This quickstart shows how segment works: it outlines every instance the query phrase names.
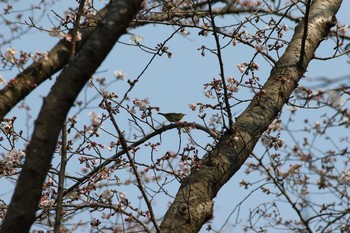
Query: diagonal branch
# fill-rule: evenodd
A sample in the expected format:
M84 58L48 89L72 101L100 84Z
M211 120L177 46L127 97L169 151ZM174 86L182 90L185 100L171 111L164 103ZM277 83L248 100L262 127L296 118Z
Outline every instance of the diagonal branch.
M300 57L300 51L304 30L304 22L300 22L296 28L292 39L285 52L272 70L269 78L263 87L261 92L257 94L247 108L236 120L235 129L225 132L212 152L208 153L202 161L201 167L198 171L194 170L185 182L181 185L174 201L168 210L160 227L162 232L198 232L201 228L213 215L213 199L224 184L237 172L253 150L260 137L280 111L297 85L313 56L320 43L328 34L332 26L335 26L335 15L339 8L342 2L341 0L313 0L310 9L309 16L307 25L309 33L305 43L305 49L302 67L298 64Z
M47 58L38 60L39 61L32 64L19 74L4 87L0 92L0 119L4 117L14 106L28 95L38 86L57 72L61 70L64 66L68 64L71 47L71 43L64 38L63 37L49 52ZM92 26L81 29L82 39L76 45L76 51L80 50L82 47L90 37L96 25L106 13L107 9L106 7L99 11L92 23L91 21Z
M11 232L29 232L31 226L35 220L35 215L41 195L43 183L50 167L51 160L55 149L60 130L68 112L80 91L108 54L120 36L124 33L129 24L140 8L142 0L119 0L110 2L106 15L101 21L89 39L71 63L61 73L51 91L45 100L42 108L36 122L35 127L31 141L27 149L27 156L8 210L2 225L0 233Z
M25 69L12 80L11 80L7 86L0 90L0 119L4 117L13 107L27 96L38 86L57 72L61 70L64 66L68 64L71 44L65 39L61 39L48 53L47 59L42 59L32 64ZM174 19L181 18L193 18L194 16L201 17L208 16L208 11L197 10L197 11L179 9L174 11L170 14L163 12L148 14L141 16L130 24L130 27L137 27L149 24L171 21L175 24ZM230 7L225 10L222 8L212 9L212 14L217 15L225 15L245 13L253 11L258 11L262 13L268 14L272 13L279 16L287 17L293 21L297 21L297 18L290 15L286 16L278 11L273 12L262 9L257 10L247 9L238 9ZM88 19L91 21L90 26L81 29L82 38L76 46L76 51L79 51L80 49L90 37L95 26L106 13L106 7L97 12L96 17Z
M121 145L127 156L134 174L137 182L137 186L140 191L145 202L148 208L150 215L150 219L152 222L157 233L161 232L160 231L158 224L155 217L152 205L145 190L143 185L142 180L135 164L134 158L131 155L128 149L127 141L126 140L123 133L120 129L113 115L113 111L111 110L110 105L106 102L105 101L105 106L109 114L109 117L111 121L119 136L119 140Z

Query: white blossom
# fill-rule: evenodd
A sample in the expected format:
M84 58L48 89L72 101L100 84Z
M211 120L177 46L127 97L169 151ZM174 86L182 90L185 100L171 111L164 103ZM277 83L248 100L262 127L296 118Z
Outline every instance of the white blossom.
M343 171L341 176L343 183L347 183L350 184L350 169Z
M49 32L49 34L50 36L55 37L61 38L65 37L65 33L62 32L62 31L55 27L53 27Z
M115 76L117 80L124 80L126 75L125 76L125 72L119 70L115 70L117 71L114 71L114 76Z
M133 43L139 44L143 39L143 37L139 35L133 35L131 36L130 37L130 42L135 42Z
M15 58L16 52L17 52L15 48L11 47L7 49L5 53L5 59L9 62L13 64L14 64L16 60Z
M104 190L101 195L100 195L102 199L108 200L113 194L111 190L107 189L108 190Z

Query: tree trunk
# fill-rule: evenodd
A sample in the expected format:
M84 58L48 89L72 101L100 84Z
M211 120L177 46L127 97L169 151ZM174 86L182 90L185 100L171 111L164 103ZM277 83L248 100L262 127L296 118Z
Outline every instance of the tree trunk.
M26 154L27 156L19 178L17 182L16 188L1 228L1 233L18 232L28 232L35 219L35 213L38 208L38 204L41 197L42 188L45 178L50 167L51 160L54 152L61 127L69 110L73 104L80 91L105 58L118 39L125 31L129 24L140 8L141 0L119 0L110 2L106 15L101 21L89 39L80 51L75 59L63 70L48 96L44 99L44 104L37 120L31 141L27 148Z
M187 180L183 182L178 192L174 201L168 210L160 227L162 232L198 232L201 228L213 215L213 200L222 186L236 173L248 157L262 134L277 116L300 80L320 43L328 34L331 28L336 22L335 16L342 2L341 0L313 0L310 9L307 22L305 18L297 26L293 37L283 56L280 59L272 70L269 78L260 92L254 98L247 108L236 120L234 127L223 135L214 149L203 159L201 167L198 171L192 171ZM307 23L307 30L303 27Z

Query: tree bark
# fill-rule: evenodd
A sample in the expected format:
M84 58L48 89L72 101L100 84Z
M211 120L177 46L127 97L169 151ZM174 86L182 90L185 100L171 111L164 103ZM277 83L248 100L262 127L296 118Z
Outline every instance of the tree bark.
M48 53L47 59L42 59L32 64L26 68L6 85L0 92L0 119L6 116L11 109L33 91L37 87L57 72L61 70L64 66L68 64L68 60L71 43L64 38L59 41ZM174 12L170 15L167 13L143 16L136 20L130 23L130 27L136 27L145 25L156 21L160 22L169 21L177 17L184 18L182 17L191 18L195 15L200 16L204 16L207 14L203 12L200 14L182 9L180 12ZM76 50L79 51L83 44L87 41L95 27L93 26L100 21L100 17L104 16L106 12L106 6L98 12L95 19L89 19L94 22L88 27L81 29L82 39L77 44ZM252 10L242 9L233 9L229 10L227 6L225 11L220 8L212 11L215 15L222 14L237 14L250 12ZM278 11L273 14L279 15ZM293 21L297 19L289 18Z
M335 16L342 2L341 0L314 0L311 5L307 23L307 30L304 30L305 19L298 24L293 37L283 56L279 60L276 65L272 70L269 78L263 87L261 92L257 94L244 112L237 118L234 128L226 132L221 138L212 152L208 153L203 160L201 168L197 171L193 170L190 176L181 185L174 201L167 212L160 227L162 232L198 232L201 228L213 215L213 199L221 188L239 169L248 157L262 134L277 116L300 80L320 43L328 34L331 28L336 22ZM302 53L302 43L304 37L305 45ZM305 54L301 60L300 54ZM307 31L307 37L304 36L306 31Z
M35 219L35 213L38 208L38 204L41 197L42 187L45 180L56 145L60 130L68 112L80 91L105 58L118 39L124 32L140 8L142 0L115 0L110 2L106 15L101 21L89 39L84 45L74 60L62 72L59 76L49 95L45 98L44 103L37 120L31 141L27 148L26 154L27 156L21 173L17 182L16 188L0 231L1 233L18 232L28 232Z
M26 96L43 82L49 78L54 74L62 69L68 63L70 51L71 43L64 38L63 37L50 51L46 59L42 59L32 64L25 69L12 80L0 91L0 119L6 115L15 105L26 97ZM92 34L94 27L99 21L99 17L103 17L106 13L107 8L106 7L100 10L91 26L80 30L82 35L82 39L77 43L77 51L82 47Z

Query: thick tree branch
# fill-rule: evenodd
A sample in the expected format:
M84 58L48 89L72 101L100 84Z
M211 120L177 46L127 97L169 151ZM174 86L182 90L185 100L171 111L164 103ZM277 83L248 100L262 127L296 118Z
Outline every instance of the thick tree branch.
M50 50L46 59L42 59L39 61L32 64L10 81L9 84L0 91L0 119L5 116L14 106L28 95L38 86L57 72L61 70L64 66L68 64L71 43L64 38L63 38ZM131 27L136 27L153 23L157 23L169 21L179 18L191 18L195 16L200 17L208 16L208 11L201 11L183 10L179 9L174 11L170 15L167 13L157 13L141 16L130 24ZM225 15L255 12L255 9L239 9L231 7L224 10L221 8L217 9L213 9L212 13L215 15ZM95 26L91 25L88 27L81 29L82 40L77 43L76 50L79 51L82 46L89 38ZM259 12L268 14L272 13L279 16L288 17L290 20L297 21L298 19L289 15L287 16L278 11L272 12L263 9L259 9ZM104 16L106 12L106 8L102 8L93 20L95 24L100 21L100 16Z
M273 69L269 78L263 87L260 93L257 94L247 108L236 120L235 128L225 133L219 141L215 149L203 159L201 168L197 171L194 170L185 182L181 185L174 201L167 212L160 227L162 232L198 232L205 223L212 217L213 211L213 199L222 186L236 173L248 157L262 134L279 113L298 83L307 67L320 43L328 34L331 28L335 23L335 15L339 8L342 2L341 0L314 0L311 6L308 21L308 27L309 35L305 42L305 51L302 65L298 64L300 57L300 52L301 44L304 32L304 23L302 20L296 28L292 39L284 54Z
M35 219L35 215L41 195L42 187L47 173L50 167L50 163L55 149L60 129L70 108L73 104L80 91L105 58L119 37L123 34L133 18L140 8L142 0L114 0L108 6L108 11L84 46L74 60L64 69L47 97L36 122L34 132L30 143L27 149L27 156L7 213L0 232L28 232Z
M9 84L0 91L0 119L6 115L14 106L28 95L38 86L57 72L61 70L64 66L68 64L72 43L63 38L48 52L48 56L32 64L10 81ZM76 50L78 51L85 43L89 38L95 28L95 26L100 20L100 18L106 14L107 9L106 7L100 10L93 22L90 22L90 26L80 30L82 37L80 41L76 43Z

